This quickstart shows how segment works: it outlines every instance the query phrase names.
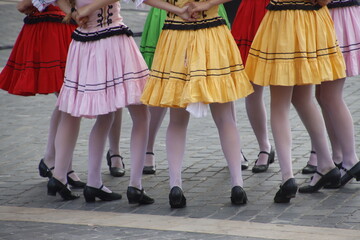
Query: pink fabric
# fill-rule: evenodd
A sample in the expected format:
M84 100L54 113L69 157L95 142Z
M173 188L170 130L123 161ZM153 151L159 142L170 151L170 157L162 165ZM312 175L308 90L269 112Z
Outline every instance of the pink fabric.
M334 8L330 10L331 15L334 22L336 32L338 39L346 64L346 72L348 77L355 76L360 74L360 6L353 6L351 7Z
M132 104L141 104L140 99L148 74L148 68L133 38L123 34L100 39L100 40L82 42L73 40L70 45L66 64L64 85L61 90L57 103L59 110L70 114L75 117L92 117L109 113ZM91 14L86 29L78 28L78 31L84 33L98 33L110 31L115 27L122 26L122 19L120 15L120 4L118 2L107 6L105 10L100 9ZM77 2L78 6L91 2L91 0L81 0Z

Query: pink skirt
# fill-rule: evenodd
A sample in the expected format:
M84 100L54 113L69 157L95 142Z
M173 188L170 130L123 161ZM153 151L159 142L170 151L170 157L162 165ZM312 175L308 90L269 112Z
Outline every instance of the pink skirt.
M117 109L136 104L141 104L140 100L149 72L146 64L133 38L123 34L94 41L82 42L73 40L70 45L65 72L65 79L57 103L59 110L70 114L75 117L88 117L90 118L116 111Z
M346 66L346 72L348 77L355 76L360 74L360 6L353 6L349 7L345 7L329 9L334 22L335 28L339 43L345 60Z

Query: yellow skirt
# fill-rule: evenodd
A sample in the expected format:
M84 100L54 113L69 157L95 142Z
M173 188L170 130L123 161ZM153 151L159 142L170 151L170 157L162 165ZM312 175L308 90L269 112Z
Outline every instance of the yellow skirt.
M252 86L244 70L239 51L229 30L226 25L221 25L215 27L205 28L194 30L184 30L164 29L161 33L156 49L150 76L146 84L141 100L145 104L153 106L168 107L177 107L184 108L191 103L202 102L206 104L213 103L223 103L233 101L246 96L253 92Z
M333 23L329 14L327 7L324 7L317 11L295 10L268 11L263 20L256 35L250 50L246 66L246 72L253 83L263 86L273 85L282 86L290 86L310 84L320 84L324 81L330 81L346 77L344 60L337 41Z

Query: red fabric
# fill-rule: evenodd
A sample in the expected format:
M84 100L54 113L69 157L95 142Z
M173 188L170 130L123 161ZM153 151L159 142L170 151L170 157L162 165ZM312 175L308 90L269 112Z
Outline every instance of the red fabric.
M76 25L53 22L40 22L33 24L24 24L24 25L17 39L8 61L0 75L0 88L7 91L12 94L27 96L38 94L45 94L59 92L63 83L65 66L68 48L71 41L71 34L76 27ZM35 13L36 17L46 14L51 14L64 16L64 13L57 7L51 6L41 13Z
M251 44L253 40L261 22L266 12L267 12L266 7L269 4L270 0L242 0L237 12L236 16L232 25L232 34L240 50L243 63L246 64L247 57L250 49Z

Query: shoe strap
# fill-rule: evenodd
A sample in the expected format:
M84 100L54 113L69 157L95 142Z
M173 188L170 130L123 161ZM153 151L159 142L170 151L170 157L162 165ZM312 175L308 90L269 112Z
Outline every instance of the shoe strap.
M68 172L67 175L67 176L75 172L73 171L75 170L72 170Z
M325 176L323 174L317 171L314 172L322 177Z
M154 155L154 153L152 152L146 152L147 155Z
M123 157L122 156L118 154L114 154L114 155L109 156L109 160L110 159L114 157L119 157L122 161L123 159Z
M309 152L312 154L316 154L316 151L312 150Z
M99 189L100 190L105 186L102 184Z
M259 156L261 154L268 154L266 155L270 156L270 153L265 151L260 151L258 155Z

